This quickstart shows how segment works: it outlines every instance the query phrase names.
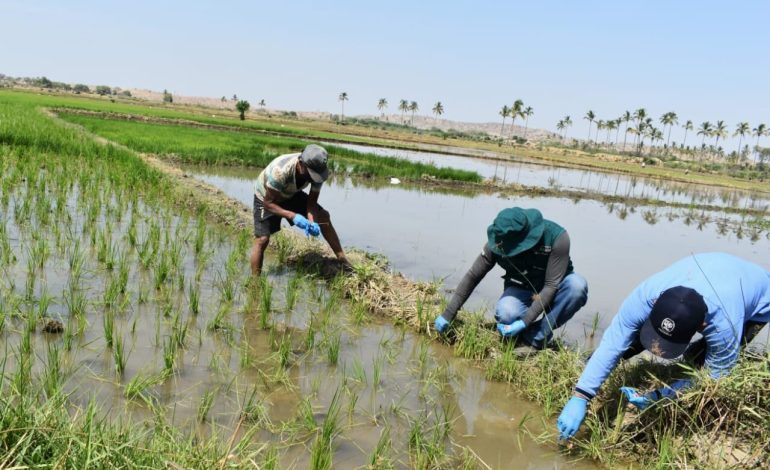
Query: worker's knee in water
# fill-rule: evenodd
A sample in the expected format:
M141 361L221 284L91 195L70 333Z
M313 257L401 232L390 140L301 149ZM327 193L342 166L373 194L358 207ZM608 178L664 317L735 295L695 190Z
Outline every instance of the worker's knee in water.
M522 317L526 311L526 306L518 299L513 296L506 296L499 299L496 305L495 318L498 323L506 324L510 324Z

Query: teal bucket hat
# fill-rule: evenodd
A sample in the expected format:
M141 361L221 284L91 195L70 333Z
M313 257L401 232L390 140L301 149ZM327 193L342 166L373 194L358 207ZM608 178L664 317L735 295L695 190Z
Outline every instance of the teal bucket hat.
M540 211L536 209L524 209L517 207L501 210L487 230L488 240L488 246L492 252L500 256L511 257L528 250L536 245L543 235L545 225Z

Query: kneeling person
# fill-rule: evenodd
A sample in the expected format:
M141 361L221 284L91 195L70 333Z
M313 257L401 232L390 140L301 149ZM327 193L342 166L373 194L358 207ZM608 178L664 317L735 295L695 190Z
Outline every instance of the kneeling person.
M538 350L544 348L552 338L554 330L566 323L587 301L587 284L585 279L575 272L569 255L570 239L565 229L550 220L544 220L539 210L514 207L502 210L487 230L488 239L481 252L463 278L444 311L435 321L435 329L443 333L472 292L488 272L497 264L505 270L503 294L497 303L495 316L498 330L505 338L519 335L522 340Z
M285 218L293 225L305 231L307 235L317 236L322 234L337 257L346 267L351 266L341 246L338 236L331 222L329 213L317 203L323 183L330 175L327 166L328 154L321 146L310 144L300 153L287 154L277 157L261 172L256 181L253 206L254 214L254 230L255 240L251 258L251 268L254 275L260 275L263 263L263 255L269 243L270 236L280 230L281 220ZM309 194L302 191L310 184Z
M758 265L724 253L705 253L690 256L677 262L641 283L626 299L588 362L575 387L575 392L560 414L557 424L561 439L569 439L576 433L584 420L589 402L621 359L629 359L646 350L661 358L672 359L682 356L697 366L705 365L714 379L727 375L738 360L740 348L749 343L770 320L770 273ZM640 394L636 389L625 387L620 388L630 403L642 409L663 398L675 399L679 391L691 386L690 379L681 379L646 394ZM698 341L690 342L698 331L703 335Z

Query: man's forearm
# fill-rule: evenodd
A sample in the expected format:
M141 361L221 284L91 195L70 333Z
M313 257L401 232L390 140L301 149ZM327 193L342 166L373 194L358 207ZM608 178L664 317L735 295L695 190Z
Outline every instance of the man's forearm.
M273 201L269 199L264 199L263 204L264 208L270 212L278 216L291 220L294 218L295 214L294 212L285 209Z

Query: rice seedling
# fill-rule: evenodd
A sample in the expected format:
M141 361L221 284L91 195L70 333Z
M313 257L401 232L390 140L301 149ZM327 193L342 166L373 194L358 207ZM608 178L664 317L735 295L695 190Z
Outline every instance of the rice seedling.
M176 363L177 353L177 344L170 336L163 341L163 356L164 368L163 370L165 374L170 375L172 374Z
M260 327L265 330L270 324L270 319L272 307L272 286L266 276L262 276L259 281L260 303Z
M109 348L113 347L115 335L114 314L111 309L110 311L109 309L104 312L103 318L103 329L106 346Z
M121 334L118 334L114 337L113 342L112 353L116 372L119 377L122 377L125 371L125 368L127 363L128 357L124 349L124 342L123 338Z
M149 388L163 383L167 379L168 375L164 370L164 372L153 374L146 374L142 372L137 373L126 385L123 393L125 397L131 400L137 398Z
M197 414L197 418L199 422L204 422L207 418L209 412L219 391L216 387L215 389L208 390L202 395L198 406Z
M60 352L57 345L54 343L48 343L47 348L47 357L46 366L43 373L42 386L46 396L50 398L60 393L63 381L62 360Z
M251 389L251 390L247 399L242 408L241 416L258 426L263 428L267 428L271 426L267 407L264 401L258 398L258 392L256 386Z
M288 281L286 285L285 297L286 303L286 310L291 311L293 310L297 300L299 287L301 282L301 275L298 270Z
M280 367L284 369L288 368L292 362L292 355L291 340L289 335L284 334L281 339L278 349L278 353L279 363Z
M199 306L200 299L200 295L199 284L191 282L189 284L188 290L189 308L191 313L196 316L200 313L200 304Z
M327 470L332 467L333 447L333 440L341 431L339 425L338 419L340 408L340 394L338 388L329 405L326 416L311 448L310 464L310 468L322 470Z
M390 429L387 425L381 432L377 443L371 454L367 468L373 470L390 470L395 469L395 464L388 454L392 451L392 442L390 436Z
M329 364L334 365L338 363L340 349L341 343L341 336L340 332L334 332L324 338L324 342L326 346L326 354Z
M207 325L208 329L212 331L225 331L230 330L231 326L228 320L229 315L231 307L228 303L223 303L217 311L216 315L210 319Z

